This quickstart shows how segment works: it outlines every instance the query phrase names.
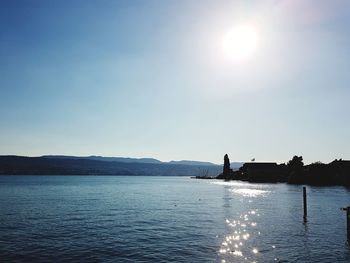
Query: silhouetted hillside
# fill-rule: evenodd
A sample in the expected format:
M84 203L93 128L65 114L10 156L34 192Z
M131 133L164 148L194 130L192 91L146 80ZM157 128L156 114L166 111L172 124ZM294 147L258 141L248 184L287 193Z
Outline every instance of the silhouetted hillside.
M222 168L218 165L190 165L165 163L129 162L111 161L103 160L103 161L88 157L70 157L66 158L63 156L49 157L51 156L39 157L5 156L0 156L0 175L145 175L168 176L195 176L204 172L213 175L217 174Z
M93 160L102 161L116 162L129 163L149 163L158 164L162 163L161 161L153 158L139 158L119 157L113 157L93 156L88 156L84 157L76 156L54 155L44 155L43 158L65 159Z
M176 164L191 165L207 165L212 166L210 165L215 165L215 164L208 162L192 161L186 160L182 160L180 161L170 161L169 164Z

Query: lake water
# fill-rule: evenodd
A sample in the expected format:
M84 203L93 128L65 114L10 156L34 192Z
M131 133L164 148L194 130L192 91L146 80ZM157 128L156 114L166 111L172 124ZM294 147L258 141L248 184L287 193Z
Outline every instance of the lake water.
M350 191L342 187L307 187L308 197L308 222L303 224L302 187L283 184L253 184L238 182L225 182L213 180L196 180L183 177L136 177L114 176L0 176L0 262L7 262L187 262L350 262L350 248L346 240L346 219L344 211L340 211L340 207L350 205Z

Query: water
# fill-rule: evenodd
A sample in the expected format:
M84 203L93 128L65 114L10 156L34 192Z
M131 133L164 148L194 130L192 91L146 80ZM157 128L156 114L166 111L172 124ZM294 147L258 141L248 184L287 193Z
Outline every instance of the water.
M308 187L308 222L303 224L302 195L302 187L283 184L254 184L208 180L195 180L183 177L65 176L0 176L0 262L7 262L195 262L350 262L350 248L346 241L346 214L338 208L350 205L350 191L342 187L330 187L324 188Z

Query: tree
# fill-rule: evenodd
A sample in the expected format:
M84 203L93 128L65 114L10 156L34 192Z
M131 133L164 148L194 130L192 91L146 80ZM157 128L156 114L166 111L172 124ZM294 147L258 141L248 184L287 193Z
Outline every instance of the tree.
M305 181L303 167L304 165L302 156L298 157L299 156L294 156L287 164L288 169L289 171L289 175L288 182L291 183L299 184L304 182Z
M296 172L300 172L303 168L304 164L303 161L303 157L301 156L297 157L299 156L294 156L287 164L287 165L290 170L291 171Z

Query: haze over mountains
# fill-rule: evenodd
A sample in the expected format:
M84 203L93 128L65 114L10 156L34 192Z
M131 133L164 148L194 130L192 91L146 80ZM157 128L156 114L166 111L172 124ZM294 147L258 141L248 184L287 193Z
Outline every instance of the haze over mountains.
M195 165L216 165L216 164L209 162L194 161L186 160L177 161L163 162L157 159L153 158L141 158L119 157L115 157L91 156L82 156L84 157L78 156L55 155L54 155L45 155L40 157L48 158L52 158L71 159L80 159L91 160L106 161L110 161L128 163L139 163L166 164L166 163L173 164Z
M186 160L165 162L152 158L139 158L117 157L87 156L88 157L56 155L47 155L39 157L9 156L0 156L0 175L32 175L36 174L41 175L145 175L168 176L179 176L216 175L222 172L222 165L213 164L209 162L191 161ZM230 163L233 169L238 169L243 163Z

